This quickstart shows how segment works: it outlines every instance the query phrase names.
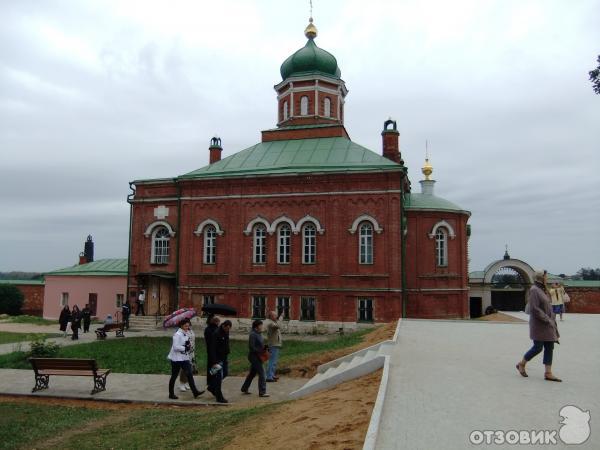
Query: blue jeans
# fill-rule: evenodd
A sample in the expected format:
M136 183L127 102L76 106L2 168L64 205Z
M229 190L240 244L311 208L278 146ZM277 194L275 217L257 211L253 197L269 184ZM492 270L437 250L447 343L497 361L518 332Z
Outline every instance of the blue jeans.
M266 377L269 381L275 378L276 372L279 355L281 348L279 347L270 347L269 349L270 353L270 357Z
M543 359L543 365L552 365L553 354L554 342L550 341L533 341L533 345L531 349L524 355L524 360L529 361L543 350L544 350Z

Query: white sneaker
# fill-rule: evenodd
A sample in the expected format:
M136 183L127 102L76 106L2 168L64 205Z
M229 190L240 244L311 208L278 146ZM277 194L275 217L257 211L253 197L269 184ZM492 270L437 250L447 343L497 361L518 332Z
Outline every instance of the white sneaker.
M184 386L186 390L191 390L189 383L186 383Z
M179 390L182 392L186 392L187 390L186 386L182 384L182 385L179 386Z

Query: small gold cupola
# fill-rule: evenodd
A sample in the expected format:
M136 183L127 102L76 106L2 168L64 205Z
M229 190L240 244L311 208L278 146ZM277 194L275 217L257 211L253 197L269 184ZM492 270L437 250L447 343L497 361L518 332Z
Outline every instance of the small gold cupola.
M316 27L313 23L313 19L311 16L309 19L309 23L306 27L304 31L305 36L309 39L313 39L317 36L318 32L317 28Z
M426 157L424 166L421 168L422 172L425 177L426 178L424 179L428 181L432 179L430 177L433 171L433 168L429 161L429 157Z

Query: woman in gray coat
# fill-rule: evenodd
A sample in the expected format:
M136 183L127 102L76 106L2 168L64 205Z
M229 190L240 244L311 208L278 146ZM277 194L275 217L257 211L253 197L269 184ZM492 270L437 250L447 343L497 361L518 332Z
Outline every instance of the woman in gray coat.
M534 283L529 292L529 311L530 317L529 321L530 337L533 341L533 346L525 354L522 359L515 367L524 378L528 376L525 370L526 364L543 350L543 363L545 366L545 371L544 378L549 381L561 382L562 380L554 376L552 372L552 362L554 343L558 341L559 335L555 318L547 291L546 286L546 271L542 272L536 272L534 276Z

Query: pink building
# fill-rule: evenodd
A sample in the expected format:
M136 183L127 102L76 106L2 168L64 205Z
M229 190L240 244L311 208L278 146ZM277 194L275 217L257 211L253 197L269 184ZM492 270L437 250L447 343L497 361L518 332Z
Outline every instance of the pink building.
M121 306L125 299L127 284L127 259L104 259L92 262L85 263L51 272L45 274L45 286L43 312L43 318L58 319L61 309L67 304L71 307L76 304L81 309L88 303L93 316L103 319L108 315L115 317L116 312L120 312Z

